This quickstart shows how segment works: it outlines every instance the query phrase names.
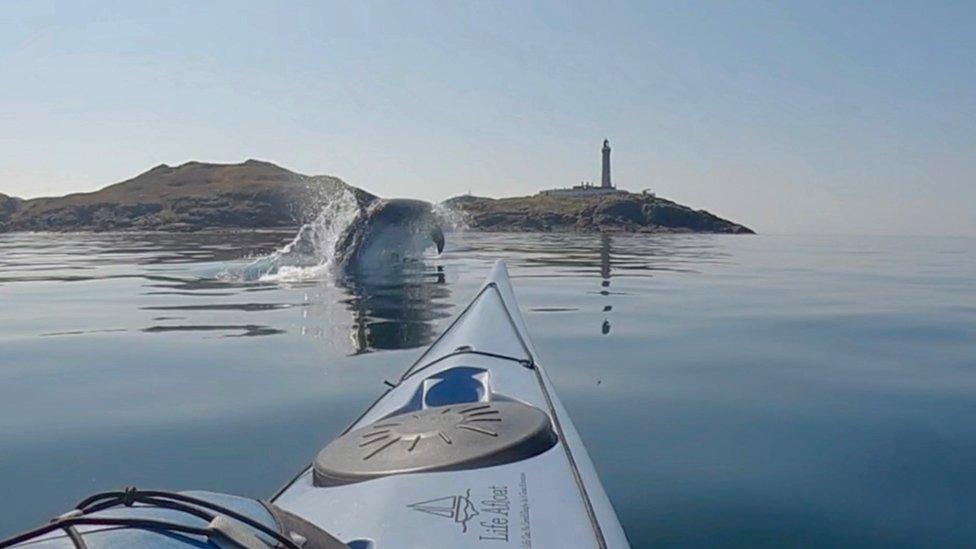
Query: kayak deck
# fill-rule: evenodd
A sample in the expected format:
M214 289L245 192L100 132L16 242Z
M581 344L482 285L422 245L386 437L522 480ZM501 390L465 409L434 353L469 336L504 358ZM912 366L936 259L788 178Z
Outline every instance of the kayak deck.
M317 456L315 463L276 495L273 503L310 521L340 539L364 547L628 547L627 540L579 436L543 370L528 335L503 262L498 262L472 302L390 390Z

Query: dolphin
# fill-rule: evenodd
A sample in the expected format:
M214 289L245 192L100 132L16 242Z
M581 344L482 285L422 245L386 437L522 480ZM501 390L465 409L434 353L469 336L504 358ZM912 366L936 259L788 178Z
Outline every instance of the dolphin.
M444 233L431 204L419 200L399 199L376 199L366 203L347 204L350 215L343 214L340 208L323 211L316 220L305 224L290 243L274 253L256 260L242 268L241 275L245 280L263 279L267 277L280 279L317 277L335 267L345 274L388 271L422 258L427 249L433 247L441 254L445 244Z
M364 210L340 235L335 244L336 263L346 271L379 268L420 258L428 248L435 247L438 254L444 250L445 240L443 230L431 204L420 200L402 199L380 199L366 206Z

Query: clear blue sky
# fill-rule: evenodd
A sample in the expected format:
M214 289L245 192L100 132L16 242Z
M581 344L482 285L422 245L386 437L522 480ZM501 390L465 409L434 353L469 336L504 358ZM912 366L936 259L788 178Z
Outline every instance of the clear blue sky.
M606 136L614 148L614 179L624 189L654 189L658 194L741 221L767 233L976 234L976 2L577 2L382 3L104 2L47 2L31 0L0 3L0 192L27 197L96 189L164 162L269 160L299 172L332 174L384 196L410 196L435 200L468 191L496 197L599 179L599 147Z

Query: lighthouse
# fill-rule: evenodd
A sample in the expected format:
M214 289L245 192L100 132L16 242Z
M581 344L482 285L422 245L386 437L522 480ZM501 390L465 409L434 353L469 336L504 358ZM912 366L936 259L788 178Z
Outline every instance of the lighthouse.
M592 182L584 181L579 184L569 188L559 188L542 190L538 193L544 196L557 196L584 197L621 194L626 195L628 191L617 190L614 185L611 178L610 157L611 150L608 139L604 139L602 149L602 171L601 184L598 186Z

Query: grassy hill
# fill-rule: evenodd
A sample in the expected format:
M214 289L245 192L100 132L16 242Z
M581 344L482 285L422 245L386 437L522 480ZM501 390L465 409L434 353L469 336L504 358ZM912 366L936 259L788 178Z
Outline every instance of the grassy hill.
M147 230L190 230L206 228L266 228L295 226L315 214L322 199L340 188L349 188L364 202L376 197L329 176L308 176L296 173L267 162L249 160L239 164L220 164L189 162L176 167L160 165L133 178L90 193L76 193L61 197L22 200L0 195L0 231L32 230L45 231L142 229Z

